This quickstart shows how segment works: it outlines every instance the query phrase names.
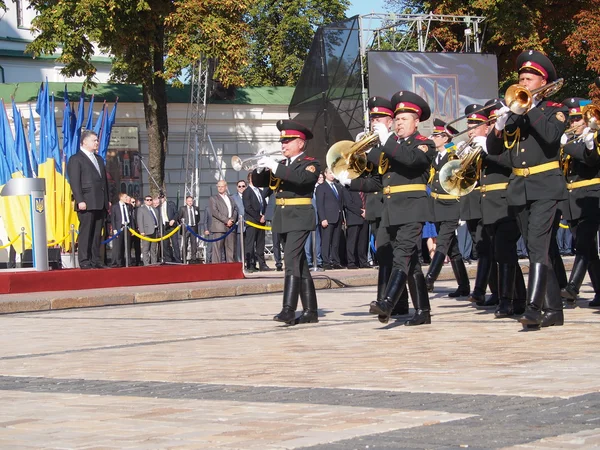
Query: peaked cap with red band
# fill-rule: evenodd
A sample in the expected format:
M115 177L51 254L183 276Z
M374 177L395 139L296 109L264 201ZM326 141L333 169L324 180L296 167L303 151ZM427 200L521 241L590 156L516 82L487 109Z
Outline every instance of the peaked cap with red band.
M380 117L384 116L393 117L394 115L393 108L391 102L387 99L383 97L374 96L369 98L368 103L369 115L372 117Z
M438 118L433 119L433 130L432 134L440 134L445 133L449 135L451 137L456 134L458 134L458 130L451 126L447 127L445 122Z
M581 101L586 99L575 97L571 97L573 98L568 98L562 101L564 102L561 102L569 108L569 116L570 118L574 118L576 116L580 116L582 115L580 102Z
M541 52L533 50L528 50L521 53L517 58L516 67L519 74L523 72L532 73L541 76L549 82L555 81L557 77L556 71L551 61Z
M394 111L394 115L407 112L414 113L418 115L420 121L424 121L430 118L431 112L430 108L424 99L415 93L408 91L400 91L393 95L391 101Z
M482 105L478 104L470 104L465 108L464 113L467 119L467 123L477 123L487 121L488 119L489 110Z
M279 120L276 125L280 133L280 141L284 140L291 139L299 138L304 140L308 140L313 138L313 134L310 129L303 125L297 122L290 120Z
M485 111L489 118L490 119L496 119L498 115L498 110L503 107L502 99L498 98L493 98L495 99L488 100L485 104L484 106L488 107Z

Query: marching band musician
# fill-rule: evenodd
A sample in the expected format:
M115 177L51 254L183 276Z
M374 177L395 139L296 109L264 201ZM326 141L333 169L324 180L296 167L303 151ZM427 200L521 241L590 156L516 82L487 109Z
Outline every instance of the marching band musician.
M462 255L459 249L458 242L455 232L458 226L461 206L458 196L446 194L440 183L440 169L454 156L454 152L447 152L446 145L452 142L452 135L459 132L437 117L433 122L434 128L430 138L436 146L437 154L433 161L430 171L429 185L431 191L430 195L435 227L437 232L436 250L433 256L425 279L428 291L433 292L434 284L440 273L447 254L450 259L458 285L458 289L468 289L469 281Z
M365 216L371 225L371 232L375 237L376 250L375 254L378 264L377 301L383 300L387 284L392 270L393 262L393 250L389 238L385 238L385 230L381 230L384 236L379 237L380 224L383 207L382 181L377 166L368 171L365 171L360 177L350 180L346 171L342 171L338 176L339 183L349 186L350 190L367 193L366 202L366 211ZM368 99L369 118L372 127L376 124L381 123L390 131L394 125L393 114L393 107L389 99L377 96L373 96ZM390 316L399 316L409 314L408 291L404 289ZM413 278L409 278L408 285L412 296L416 295L416 286ZM390 320L388 315L378 315L380 322L386 323ZM365 133L358 133L356 140L359 141Z
M313 137L312 132L302 124L289 120L279 120L277 123L283 155L288 159L280 163L267 156L261 158L258 162L258 167L268 169L261 172L255 169L252 173L253 184L258 187L269 187L275 191L275 209L272 225L273 232L279 233L284 251L285 274L282 310L273 320L293 325L318 322L318 310L316 292L307 261L304 246L310 232L314 230L316 222L315 211L311 202L313 192L320 170L319 161L304 154L305 142ZM299 295L304 310L299 317L295 317Z
M543 95L533 95L532 107L521 114L512 113L508 106L501 107L493 132L488 135L487 145L490 161L497 161L512 168L506 195L511 214L515 215L520 230L529 250L529 271L526 312L518 319L527 328L537 328L541 326L562 325L564 320L559 285L549 259L549 250L553 223L559 201L566 199L566 188L559 164L560 139L565 130L567 109L562 104L544 100ZM542 87L557 79L555 68L547 57L538 51L529 50L521 53L517 59L517 68L519 75L519 84L532 91Z
M368 160L379 168L382 178L384 200L381 224L381 228L384 232L379 232L378 239L390 240L393 251L393 266L383 299L371 302L370 313L389 317L406 285L408 278L413 276L416 286L416 294L412 299L416 311L413 317L406 321L405 325L418 325L431 323L429 298L417 252L420 247L422 228L425 221L432 221L426 187L430 165L435 155L435 143L418 133L417 128L420 120L427 120L431 114L429 106L420 96L408 91L399 91L392 97L391 102L394 107L396 137L392 134L384 124L374 124L374 130L378 135L382 144L369 151Z
M492 161L483 160L479 179L481 202L483 233L490 242L491 247L488 255L480 255L473 294L480 292L485 297L485 281L489 278L498 280L498 305L494 314L497 319L511 316L515 314L520 315L525 312L526 291L522 272L518 263L517 246L520 234L516 219L509 214L506 196L506 191L511 170ZM474 145L481 147L482 151L487 153L487 145L488 125L482 125L481 122L490 122L492 128L498 110L501 106L500 99L492 99L486 103L487 109L477 104L467 106L467 110L479 111L475 114L468 115L467 120L469 129L468 135ZM480 306L491 306L489 301L476 302ZM498 272L489 275L489 270Z
M575 245L575 258L568 283L561 293L562 297L571 302L575 302L587 270L596 296L589 306L600 306L600 261L597 249L597 233L600 222L600 211L598 207L600 200L600 155L594 149L594 133L587 128L581 109L580 102L585 99L569 98L563 102L569 109L570 137L564 134L562 140L564 156L563 161L563 171L566 178L568 194L567 200L561 205L563 218L567 220L572 233Z

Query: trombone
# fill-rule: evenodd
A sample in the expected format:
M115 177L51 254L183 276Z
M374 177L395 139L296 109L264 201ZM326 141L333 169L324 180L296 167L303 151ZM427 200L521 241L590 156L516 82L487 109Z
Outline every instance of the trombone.
M528 112L532 107L534 99L539 98L549 97L553 95L561 89L564 83L564 79L560 78L559 79L533 90L527 88L518 84L513 84L507 89L502 106L507 106L511 112L518 115L522 115ZM450 126L462 120L467 119L469 115L484 111L493 108L493 106L488 105L471 112L467 115L464 115L446 124L445 128L448 134L453 134L448 132ZM453 139L471 130L470 129L489 124L497 119L493 118L482 122L453 135Z
M284 159L283 155L281 150L272 150L260 149L255 156L244 159L242 159L238 156L233 156L231 160L231 164L233 169L238 172L242 170L251 171L257 168L258 162L262 157L268 156L273 158L277 160Z
M581 114L587 128L589 128L589 132L594 132L600 130L600 107L590 103L587 104L581 107ZM582 139L586 135L580 134L581 135L576 135L567 140L567 142L563 145L569 144L579 139ZM581 125L571 127L564 132L568 135L574 133Z

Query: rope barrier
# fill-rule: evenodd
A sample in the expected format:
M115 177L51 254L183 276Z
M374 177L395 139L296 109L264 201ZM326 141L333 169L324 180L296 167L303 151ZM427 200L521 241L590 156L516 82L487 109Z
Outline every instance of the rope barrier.
M46 245L49 247L50 247L61 244L63 242L67 239L66 238L70 236L70 232L69 231L62 239L52 242L50 242Z
M248 225L258 229L265 230L271 230L271 227L269 226L265 226L246 220L245 219L245 223Z
M127 227L131 234L143 240L151 242L160 242L160 241L168 239L176 233L181 228L181 224L169 233L161 238L149 238L141 235L131 228Z
M124 228L122 228L115 234L114 234L109 238L101 242L101 245L105 245L118 237L123 232Z
M18 234L13 240L4 245L0 246L0 249L4 249L9 247L13 245L20 237L20 234Z
M224 239L236 229L237 229L237 223L236 223L222 236L216 239L208 239L201 236L194 232L189 225L185 225L188 232L197 238L205 242L216 242L220 240Z

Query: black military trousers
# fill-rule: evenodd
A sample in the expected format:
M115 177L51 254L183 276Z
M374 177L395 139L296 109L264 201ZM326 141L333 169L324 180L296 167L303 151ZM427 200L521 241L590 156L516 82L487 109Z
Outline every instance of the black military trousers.
M244 242L244 246L245 256L247 264L252 265L258 263L260 268L266 264L264 256L265 248L265 230L259 229L252 226L248 226L245 231Z
M551 267L549 256L549 250L552 237L552 229L558 204L558 200L529 200L526 205L512 206L508 208L512 216L516 217L517 223L522 235L528 250L530 263L540 263Z
M481 257L493 258L493 246L492 241L485 227L484 227L482 219L471 219L466 221L468 230L473 242L474 251L473 256L477 259ZM470 255L465 255L466 259L470 259Z
M600 223L597 219L587 218L582 218L580 219L572 220L568 222L573 236L573 241L575 245L575 252L576 256L585 257L590 261L599 260L597 238L597 234Z
M435 226L437 234L436 243L436 251L437 251L446 255L451 259L461 256L455 231L458 226L458 221L443 221L441 222L436 222Z
M380 237L389 239L393 253L393 269L398 269L409 275L416 271L420 273L421 269L418 257L418 252L420 248L423 223L417 222L405 224L397 225L386 227L380 227L380 231L378 234L378 241Z
M301 278L311 278L311 276L304 247L310 233L310 231L292 231L285 233L280 233L279 236L283 245L285 272L286 276L293 276Z
M496 222L484 226L485 231L492 241L493 247L493 257L495 261L501 264L505 264L514 265L518 264L517 247L517 243L521 235L520 230L514 217L507 217Z

